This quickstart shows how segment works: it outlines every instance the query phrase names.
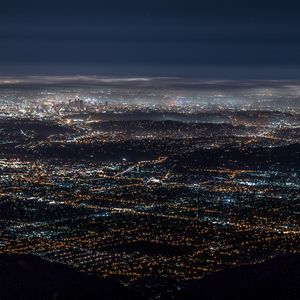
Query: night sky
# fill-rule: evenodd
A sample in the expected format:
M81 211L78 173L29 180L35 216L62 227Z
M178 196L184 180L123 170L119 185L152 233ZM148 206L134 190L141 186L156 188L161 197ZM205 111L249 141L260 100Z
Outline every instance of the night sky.
M228 75L237 76L248 73L252 76L298 76L298 67L300 63L300 4L295 1L220 0L200 1L165 1L161 0L143 1L122 0L76 1L60 1L13 0L0 3L0 74L39 73L96 73L105 75L110 73L121 74L185 75L199 76Z

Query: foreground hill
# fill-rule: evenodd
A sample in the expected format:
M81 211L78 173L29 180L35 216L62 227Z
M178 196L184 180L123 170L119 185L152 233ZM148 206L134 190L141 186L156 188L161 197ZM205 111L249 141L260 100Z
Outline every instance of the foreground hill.
M186 290L176 297L177 300L189 299L192 300L250 300L258 299L269 300L295 300L300 299L300 255L287 255L274 258L261 264L252 265L239 267L216 273L206 277L202 280L190 283Z
M133 300L142 299L142 297L122 286L117 281L102 279L81 273L68 267L46 261L31 255L0 255L0 300L18 299L27 300L53 299L57 300L64 299L94 299L115 300L124 299ZM260 264L240 267L227 270L210 275L199 281L190 282L185 289L174 296L176 300L251 300L255 299L274 300L295 300L300 299L300 255L288 255L278 257Z
M126 299L130 300L141 299L137 295L130 291L113 280L101 279L85 274L59 264L49 262L31 255L0 255L0 300L13 299L47 300L50 299L56 300L65 299L116 299Z

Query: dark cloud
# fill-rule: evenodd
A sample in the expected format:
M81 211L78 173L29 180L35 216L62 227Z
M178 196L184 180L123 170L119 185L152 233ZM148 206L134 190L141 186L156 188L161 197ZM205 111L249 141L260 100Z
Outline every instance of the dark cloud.
M277 66L294 67L300 64L300 22L298 16L300 4L295 1L238 1L234 0L188 1L123 1L119 0L101 1L37 1L33 0L23 1L12 0L2 4L0 12L0 65L24 63L33 65L46 64L88 64L129 66L127 65L154 66L207 67L250 66Z

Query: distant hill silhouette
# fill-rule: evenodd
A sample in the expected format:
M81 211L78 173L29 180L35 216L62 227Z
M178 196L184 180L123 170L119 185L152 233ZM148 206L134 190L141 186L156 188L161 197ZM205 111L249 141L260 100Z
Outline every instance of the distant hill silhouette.
M42 300L79 299L98 299L102 300L112 299L116 300L123 299L133 300L142 298L121 285L117 281L106 279L102 279L82 273L65 266L49 262L32 255L0 255L0 300L10 299L35 300Z
M176 167L176 171L190 170L190 168L195 166L205 168L215 168L219 167L236 168L241 167L247 169L268 169L272 166L278 170L281 168L292 168L296 170L300 170L300 144L298 143L286 146L278 147L270 147L262 148L264 147L251 148L251 147L220 149L201 149L188 153L180 154L175 157L177 162Z
M270 260L260 264L238 267L213 274L206 277L199 281L191 282L187 288L181 293L176 296L175 300L182 300L186 299L195 300L255 300L259 299L268 300L296 300L300 299L300 255L285 255Z

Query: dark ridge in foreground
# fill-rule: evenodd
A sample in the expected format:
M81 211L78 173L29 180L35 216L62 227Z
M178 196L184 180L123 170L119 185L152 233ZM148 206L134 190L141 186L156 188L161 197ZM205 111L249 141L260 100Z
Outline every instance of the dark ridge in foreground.
M24 300L57 299L91 299L134 300L143 298L124 287L114 280L102 279L82 273L65 266L49 262L32 255L0 255L0 300L20 299ZM179 300L251 300L255 299L274 300L293 300L300 299L300 255L285 255L270 260L260 264L238 267L210 275L201 280L189 282L184 290L173 295L172 299Z
M0 300L13 299L47 300L50 299L56 300L65 299L116 299L114 300L124 299L133 300L142 298L113 280L102 279L82 273L65 266L49 262L32 255L0 255Z
M300 299L300 255L283 255L260 264L244 266L227 270L210 275L199 281L192 282L184 291L175 297L178 300L188 299L193 300L243 300L255 300L259 299L270 300L295 300Z

